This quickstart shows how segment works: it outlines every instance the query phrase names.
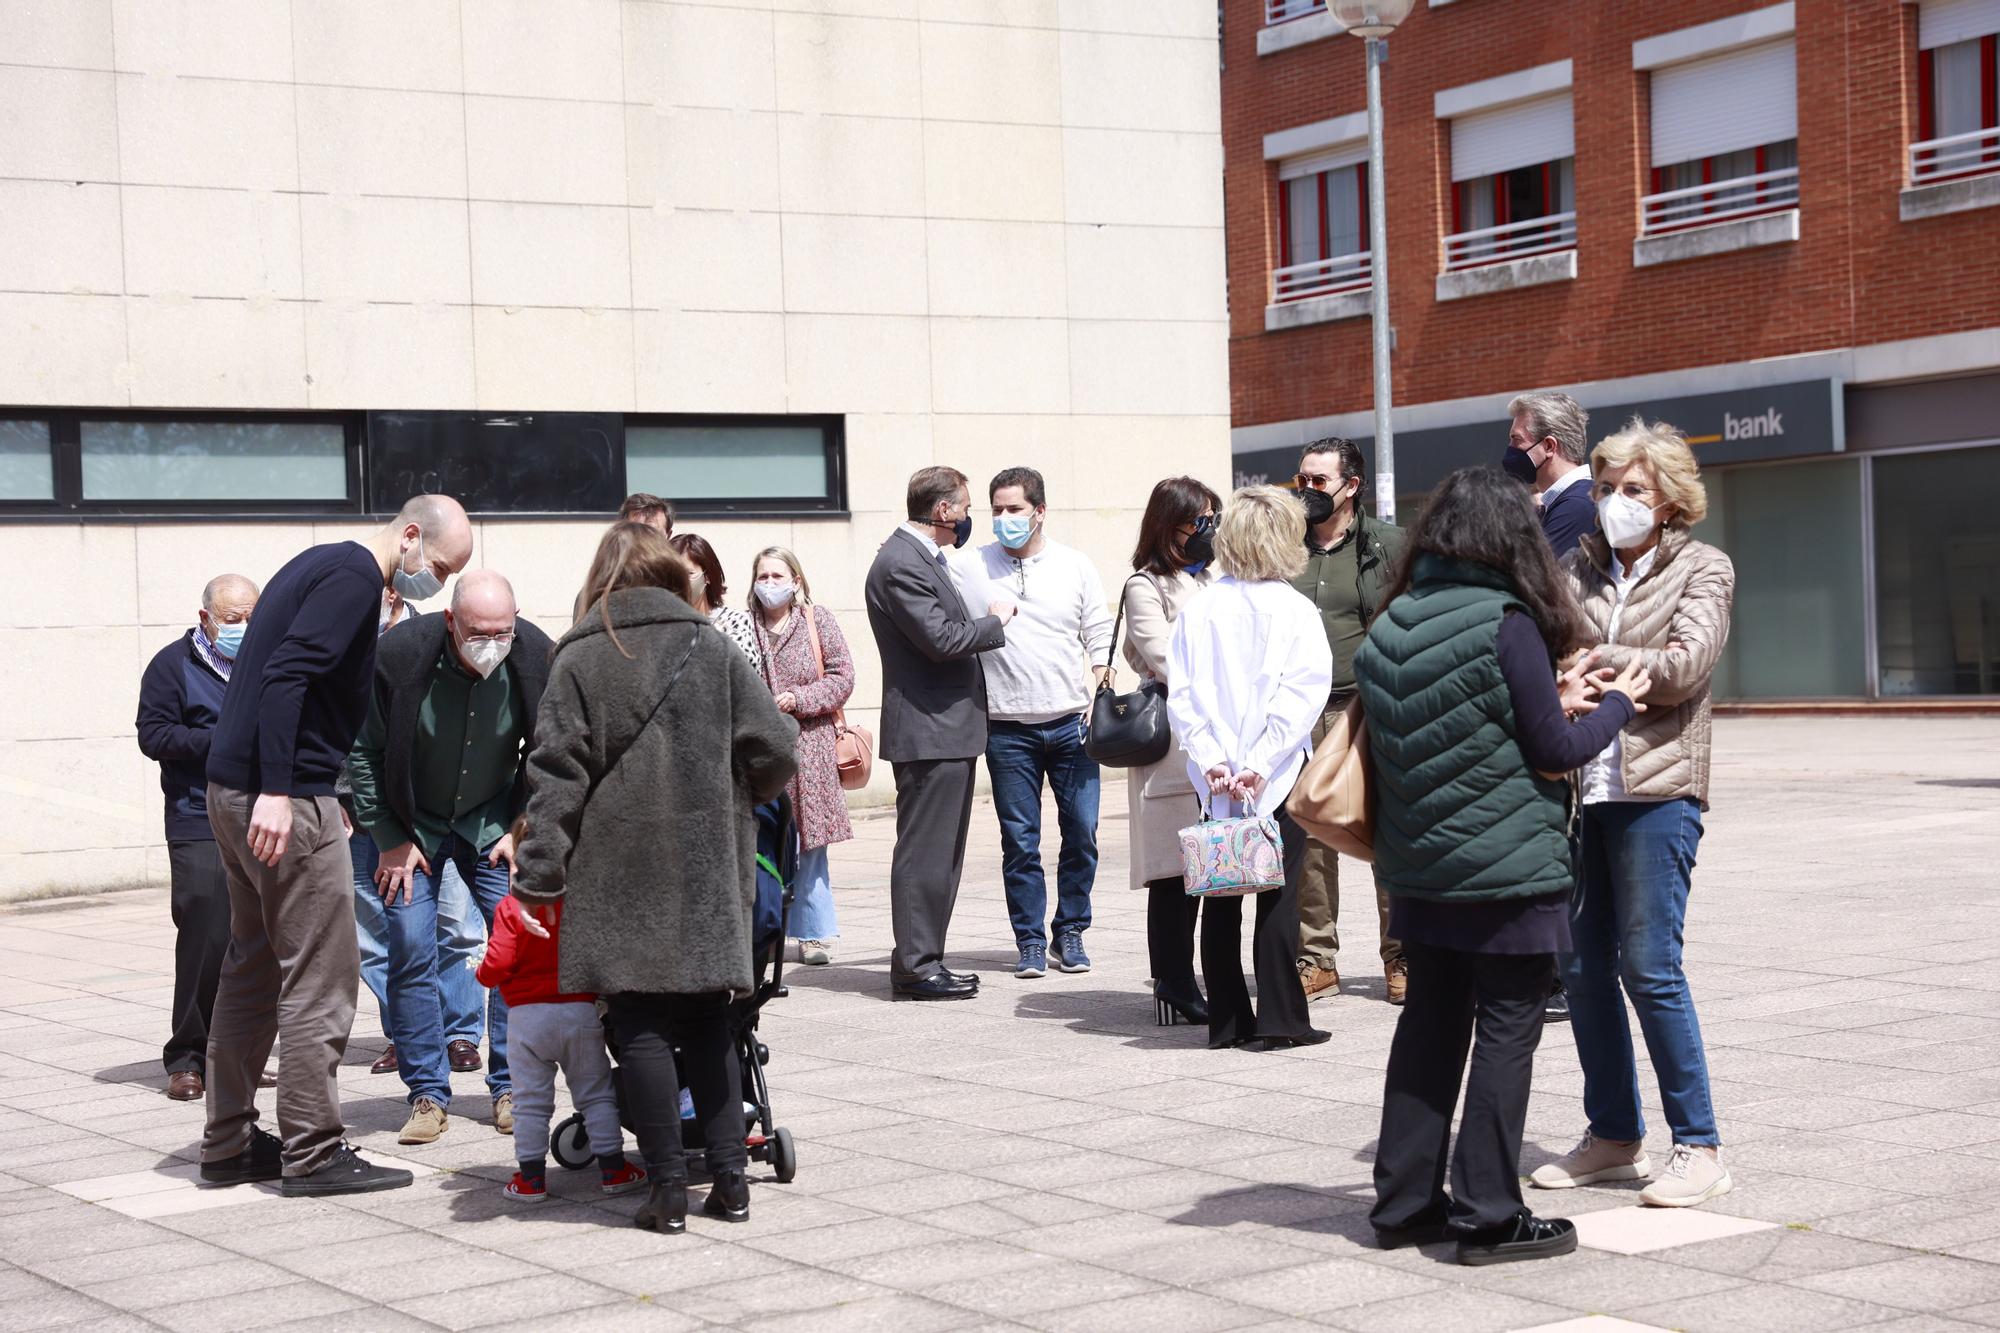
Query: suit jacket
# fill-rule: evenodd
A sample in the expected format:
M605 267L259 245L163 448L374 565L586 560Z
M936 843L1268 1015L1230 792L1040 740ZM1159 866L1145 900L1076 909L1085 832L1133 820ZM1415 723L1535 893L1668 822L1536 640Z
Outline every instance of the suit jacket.
M971 758L983 754L988 733L984 672L976 654L1003 647L1006 633L997 616L971 616L949 574L914 534L900 526L880 548L865 581L865 603L881 663L883 683L880 754L889 763Z

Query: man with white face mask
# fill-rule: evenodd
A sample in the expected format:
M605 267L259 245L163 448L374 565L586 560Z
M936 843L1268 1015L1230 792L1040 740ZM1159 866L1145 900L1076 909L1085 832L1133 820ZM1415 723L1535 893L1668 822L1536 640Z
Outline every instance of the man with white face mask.
M136 728L140 750L160 765L171 883L170 906L176 933L172 1032L163 1050L170 1099L196 1101L204 1095L209 1022L230 934L230 905L227 880L207 815L205 771L211 732L220 715L233 661L242 644L260 590L242 575L226 574L211 580L204 590L196 625L157 653L142 678Z
M445 1131L452 1094L436 947L439 884L448 863L465 880L490 932L496 908L510 889L514 848L506 830L526 804L525 768L554 649L548 636L518 615L514 592L504 576L481 569L460 577L445 615L411 619L381 636L370 713L351 754L354 821L382 849L376 876L387 921L391 1037L412 1110L399 1142L428 1144ZM511 1087L506 1063L506 1004L496 992L489 1000L487 1082L497 1131L512 1132Z

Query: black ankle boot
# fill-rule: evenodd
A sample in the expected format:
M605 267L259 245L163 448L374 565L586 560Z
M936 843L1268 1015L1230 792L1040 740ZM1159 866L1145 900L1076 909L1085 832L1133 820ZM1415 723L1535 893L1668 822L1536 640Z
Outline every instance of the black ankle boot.
M648 1198L635 1215L634 1221L638 1227L670 1235L683 1234L686 1228L687 1202L687 1189L685 1180L662 1180L656 1175L651 1182Z
M703 1206L704 1214L734 1223L746 1222L749 1217L749 1190L744 1171L739 1169L715 1172L712 1186Z
M1209 1020L1208 1006L1197 988L1185 991L1155 982L1154 989L1158 1026L1172 1026L1180 1024L1206 1026Z

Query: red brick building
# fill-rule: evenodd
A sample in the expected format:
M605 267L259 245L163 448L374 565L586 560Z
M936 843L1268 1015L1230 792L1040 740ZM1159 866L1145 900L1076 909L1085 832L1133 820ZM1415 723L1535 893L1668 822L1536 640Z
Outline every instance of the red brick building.
M1716 511L1700 533L1736 557L1742 589L1722 692L1742 697L1950 695L2000 693L2000 106L1995 106L2000 0L1808 0L1768 6L1727 0L1418 0L1383 68L1389 277L1399 492L1413 499L1453 465L1498 459L1513 393L1561 387L1593 411L1596 439L1637 409L1682 426L1700 444ZM1225 0L1222 30L1233 412L1239 473L1288 475L1299 442L1326 434L1372 436L1364 43L1340 31L1319 0Z

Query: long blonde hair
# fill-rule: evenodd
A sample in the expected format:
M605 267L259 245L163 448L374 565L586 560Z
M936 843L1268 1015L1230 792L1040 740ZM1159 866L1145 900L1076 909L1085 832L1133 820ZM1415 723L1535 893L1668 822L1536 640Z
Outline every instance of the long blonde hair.
M812 603L810 586L798 557L788 548L774 545L765 548L757 553L752 562L750 591L746 595L745 605L754 613L760 611L762 605L756 600L755 591L757 566L767 558L779 560L789 568L798 589L795 605L802 608Z
M586 614L592 607L600 615L613 645L627 658L633 657L618 638L609 610L609 594L631 587L662 587L685 601L690 599L692 570L686 560L671 546L668 538L646 523L628 520L613 525L604 536L590 566L579 600Z

